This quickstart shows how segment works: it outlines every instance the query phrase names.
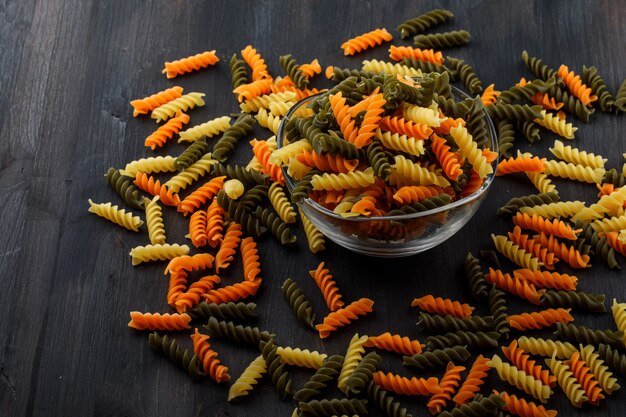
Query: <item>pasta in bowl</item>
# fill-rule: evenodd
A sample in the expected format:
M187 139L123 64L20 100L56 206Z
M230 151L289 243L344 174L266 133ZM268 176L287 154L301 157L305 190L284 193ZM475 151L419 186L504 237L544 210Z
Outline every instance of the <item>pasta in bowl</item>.
M476 212L484 199L494 178L498 159L495 129L478 96L474 99L447 83L447 76L434 74L415 81L382 75L369 78L350 77L329 91L303 99L291 108L282 121L277 136L277 149L273 157L275 163L281 166L287 187L304 217L328 238L341 246L358 253L379 257L401 257L423 252L445 241L463 227Z

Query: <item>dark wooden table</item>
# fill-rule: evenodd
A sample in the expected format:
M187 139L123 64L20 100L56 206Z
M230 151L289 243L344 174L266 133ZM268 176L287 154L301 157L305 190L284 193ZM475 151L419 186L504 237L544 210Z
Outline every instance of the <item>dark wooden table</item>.
M524 48L556 68L561 62L580 72L583 64L597 65L613 93L626 75L626 1L441 1L437 2L233 1L115 1L7 0L0 2L0 237L0 416L228 416L291 415L292 404L279 401L267 377L241 404L227 404L228 385L218 386L209 380L194 384L185 373L148 348L147 335L127 328L130 310L169 312L165 299L168 283L161 263L131 267L129 249L148 242L146 236L121 229L87 213L88 200L121 202L102 180L107 169L153 153L143 147L143 140L156 126L150 119L133 119L128 101L176 84L207 94L207 106L191 113L193 123L239 110L231 92L228 58L250 43L259 49L274 75L282 74L277 57L291 52L301 63L317 57L322 64L358 68L362 59L386 59L387 47L380 47L355 57L344 57L339 45L348 38L381 26L393 30L402 20L438 6L451 9L457 17L440 30L463 28L472 32L471 45L444 53L468 60L486 85L493 83L501 90L529 75L519 57ZM415 325L416 311L409 306L413 297L429 293L473 303L460 264L465 253L491 247L490 232L502 233L512 227L509 220L496 217L495 210L513 196L533 193L532 185L522 177L498 179L482 208L466 227L449 241L421 255L388 261L356 255L328 241L326 251L313 256L307 249L300 229L298 246L286 250L267 237L260 244L264 282L256 300L260 315L256 324L275 333L279 344L342 354L352 334L376 334L389 331L420 339L426 337ZM297 323L279 289L286 276L296 279L321 317L326 307L307 271L323 260L328 265L347 301L367 296L375 300L375 313L324 341ZM607 166L621 168L626 143L624 134L625 118L596 112L589 125L573 120L578 129L573 145L608 157ZM624 274L595 261L592 269L580 272L580 289L607 294L607 306L614 297L624 301ZM164 61L215 48L222 61L216 67L169 81L160 73ZM564 415L622 416L626 395L619 391L598 407L572 408L559 389L548 404ZM218 340L213 343L234 379L259 352ZM556 180L563 199L596 200L594 186ZM169 241L183 243L186 222L170 209L164 213ZM610 314L596 315L575 312L576 322L596 328L614 328ZM519 146L546 158L554 136L544 133L542 142L529 146L520 137ZM400 398L414 415L427 415L424 398ZM399 356L384 354L383 368L409 375L413 372L401 369ZM252 155L248 145L241 143L233 160L243 162ZM226 283L236 282L241 266L223 275ZM295 370L296 386L300 386L310 373ZM492 386L504 387L493 373L484 393ZM175 145L155 154L177 153L183 148ZM528 308L510 298L513 312ZM265 139L270 135L259 128L254 134ZM180 342L191 347L186 334ZM329 85L321 78L318 87Z

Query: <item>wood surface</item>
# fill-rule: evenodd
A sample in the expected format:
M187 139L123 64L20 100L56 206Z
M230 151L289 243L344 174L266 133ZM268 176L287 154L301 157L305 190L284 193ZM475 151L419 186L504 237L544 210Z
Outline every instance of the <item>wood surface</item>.
M131 248L148 242L146 234L128 232L88 213L88 200L121 202L104 182L103 175L110 166L119 167L138 157L179 153L184 147L175 144L155 153L143 147L143 140L157 125L148 118L133 118L129 101L179 83L188 91L206 92L207 106L191 112L192 124L239 110L230 88L229 57L252 43L268 62L271 74L282 74L277 56L290 53L302 63L318 58L323 65L359 68L362 59L387 58L387 45L354 57L344 57L339 45L349 38L381 26L393 32L400 21L439 6L453 10L456 19L436 30L467 29L473 37L469 46L443 52L469 61L485 86L494 83L501 90L530 75L519 58L523 48L555 68L563 62L580 73L583 65L597 65L613 94L626 76L626 1L330 1L186 1L2 0L0 8L0 298L0 416L289 416L293 408L290 402L280 402L267 377L249 397L237 404L227 403L228 384L218 386L210 380L193 383L184 372L148 348L147 334L128 329L129 310L169 312L165 299L168 284L161 262L132 268L128 253ZM296 248L282 248L267 236L260 244L264 283L256 299L260 315L255 324L274 333L279 344L341 354L354 333L375 335L388 330L422 340L426 335L415 327L417 311L409 307L412 298L428 293L472 303L461 265L465 253L491 247L490 232L502 233L512 227L510 220L496 217L496 209L511 197L535 192L524 177L498 178L478 214L453 238L424 254L388 261L356 255L328 241L325 252L310 254L300 229ZM323 341L297 323L279 288L286 277L293 277L309 297L320 319L327 311L308 271L325 260L347 301L367 296L375 300L375 313ZM596 112L588 125L572 119L578 129L573 145L608 157L607 166L621 169L626 143L624 132L626 118ZM624 301L624 271L611 271L597 260L592 269L580 272L580 288ZM160 73L164 62L215 48L221 60L216 67L169 81ZM564 415L621 416L626 405L626 395L621 390L597 407L572 408L559 389L547 405ZM259 352L216 339L214 345L234 379ZM595 186L556 180L562 198L595 201ZM175 210L166 210L165 219L169 242L184 242L186 222ZM596 328L614 328L610 314L595 315L575 312L576 323ZM554 136L542 132L543 142L530 146L520 137L519 146L546 158ZM414 416L428 416L424 398L400 398ZM413 371L400 368L401 357L384 353L383 368L412 376ZM231 161L247 162L252 151L242 142ZM311 372L294 370L295 385L300 387ZM225 283L236 282L241 265L224 275ZM484 393L494 386L505 387L493 373ZM510 298L512 312L529 307ZM187 332L179 338L186 347L191 347ZM263 139L270 135L257 127L255 135ZM330 85L321 78L314 85L324 87ZM397 37L393 44L409 45ZM371 415L382 415L371 406Z

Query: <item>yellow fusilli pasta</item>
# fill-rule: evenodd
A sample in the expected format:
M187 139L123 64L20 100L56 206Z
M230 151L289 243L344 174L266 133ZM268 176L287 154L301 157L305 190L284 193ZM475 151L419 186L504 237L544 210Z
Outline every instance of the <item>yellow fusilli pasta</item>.
M386 74L395 75L414 77L421 77L423 72L419 69L412 68L405 65L390 62L386 62L373 59L375 60L364 60L362 63L362 67L363 71Z
M539 270L540 266L543 265L538 259L515 244L505 236L492 234L491 236L497 250L512 261L523 268L533 270Z
M308 166L299 161L294 157L289 159L287 171L289 175L299 182L310 170L312 168Z
M277 101L269 104L269 108L268 110L275 116L277 116L284 117L291 108L295 103L294 101Z
M162 210L158 203L160 196L156 196L150 200L148 199L144 200L146 217L146 223L151 244L164 244L166 240L166 236L165 231L162 214Z
M556 140L552 148L549 148L550 152L557 158L571 163L586 166L592 168L604 168L607 159L601 156L574 148L570 146L564 146L563 142Z
M273 152L272 153L269 159L269 164L282 165L286 165L292 157L294 158L305 150L310 152L312 148L308 140L302 139L289 144L282 147Z
M626 333L626 303L618 303L616 299L613 299L613 303L611 307L612 314L618 330L622 331ZM626 347L626 334L623 339L623 340Z
M143 222L139 216L134 216L132 212L127 212L123 209L119 209L117 205L112 205L112 203L94 203L90 198L89 201L90 207L88 211L106 219L114 223L133 231L137 231L143 224Z
M555 185L551 181L547 174L538 172L525 172L526 175L531 181L537 190L541 193L547 193L554 192L558 193Z
M558 341L553 340L522 336L518 340L519 347L524 350L534 355L537 355L550 357L554 355L560 359L568 359L577 350L571 343Z
M574 133L578 130L575 126L574 128L571 123L567 123L565 119L561 119L557 116L551 113L549 113L544 109L539 113L544 117L540 119L535 119L534 122L557 134L562 137L566 139L574 139Z
M616 216L623 214L619 212L623 209L624 202L626 202L626 187L621 187L609 194L601 197L598 202L593 204L590 206L583 209L573 217L573 220L591 221L592 220L601 219L607 215Z
M277 182L273 182L268 191L268 197L273 207L278 214L282 221L286 223L294 223L296 220L296 213L291 203L287 197L281 185Z
M607 232L618 231L626 229L626 214L621 216L595 220L595 221L591 223L592 228L597 232Z
M312 177L311 184L314 190L335 190L339 191L352 188L362 188L375 183L375 178L372 167L370 167L363 171L354 171L347 173L332 174L326 173L319 175L315 175Z
M549 385L545 385L539 380L510 364L502 361L502 359L495 353L487 365L495 369L499 376L502 380L523 391L544 403L548 400L552 392Z
M180 132L179 135L178 143L185 142L191 142L196 141L205 137L210 138L224 132L230 125L231 118L228 116L223 116L192 127Z
M199 160L168 180L164 185L170 190L175 193L177 193L182 189L186 188L205 175L211 170L212 165L217 164L216 160L212 159L211 154L207 153Z
M399 186L414 185L437 185L442 187L446 187L450 185L449 181L444 177L428 169L410 161L402 155L397 155L394 157L395 163L392 167L391 173L389 177L389 184Z
M605 171L603 168L592 168L556 160L547 160L545 163L544 173L554 176L589 183L600 183Z
M415 138L404 135L401 135L397 133L393 134L390 132L382 132L378 127L375 132L375 138L381 142L383 146L387 148L401 151L412 155L419 156L424 153L424 140L419 140Z
M360 337L356 333L352 338L348 346L340 373L338 377L338 387L342 392L346 393L347 384L346 384L347 380L361 360L365 350L363 346L368 341L368 336L366 335Z
M556 377L557 381L571 403L573 405L577 407L581 407L583 403L588 400L582 387L578 381L577 381L569 367L560 360L557 360L554 354L551 359L546 359L546 363L550 368L552 372Z
M277 347L277 353L280 357L281 361L286 364L291 365L315 369L320 368L327 356L326 354L316 351L312 351L305 349L286 347Z
M577 201L566 201L551 203L528 207L521 207L519 211L531 215L535 214L548 219L552 219L558 217L571 217L580 211L585 207L583 202L575 200Z
M266 128L276 135L282 119L268 112L265 108L261 108L258 113L255 117L258 122L261 126Z
M125 168L120 170L120 174L128 177L135 178L138 172L142 172L148 174L163 172L172 172L176 171L174 163L176 158L168 155L169 156L163 156L144 158L136 160L126 164Z
M236 381L230 387L228 395L228 402L238 397L247 395L253 388L267 371L267 365L262 355L260 355L252 361L244 370Z
M588 345L584 347L581 346L580 352L582 359L589 368L591 372L595 377L603 391L610 395L612 393L620 388L616 378L614 378L607 365L604 365L604 361L600 359L599 354L594 351L594 345Z
M203 99L205 93L193 92L184 95L162 105L154 109L151 114L151 118L155 119L157 123L168 119L174 116L179 111L184 112L197 106L204 106L205 103Z
M138 246L130 250L129 254L132 258L132 265L135 266L145 262L172 259L176 257L188 254L190 249L188 245L170 244L158 244L154 245Z
M450 134L459 147L460 153L467 158L472 165L473 169L478 173L480 178L483 179L494 171L490 163L487 162L487 158L483 154L482 150L478 149L477 143L473 139L465 127L461 126L450 129Z
M425 124L430 127L438 127L442 124L438 112L430 108L417 106L418 105L411 105L405 104L403 107L403 117L415 123Z
M296 98L296 93L289 91L287 92L282 92L269 94L260 96L244 102L239 105L243 113L244 112L249 113L254 112L258 112L260 108L269 109L269 104L279 102L294 101Z
M300 216L303 224L304 230L308 243L309 248L312 253L316 253L320 251L325 249L325 241L324 236L310 221L302 211L300 211Z

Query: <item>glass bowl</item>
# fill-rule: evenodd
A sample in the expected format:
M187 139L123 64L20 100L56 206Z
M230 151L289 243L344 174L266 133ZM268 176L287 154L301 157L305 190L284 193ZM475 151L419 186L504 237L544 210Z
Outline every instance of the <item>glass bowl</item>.
M410 256L427 250L442 243L451 237L463 227L477 211L484 199L494 179L498 158L491 163L495 171L486 178L479 190L470 195L441 207L413 214L372 217L344 217L324 207L310 198L304 198L297 206L325 236L339 245L352 251L369 256L390 258ZM286 115L280 125L277 136L277 147L282 148L285 125L289 119L299 114L311 113L308 109L323 92L306 98L295 104ZM497 152L498 148L494 125L487 113L483 110L487 126L490 149ZM287 167L282 167L287 187L291 194L298 182L288 174ZM471 98L459 89L451 86L456 100Z

